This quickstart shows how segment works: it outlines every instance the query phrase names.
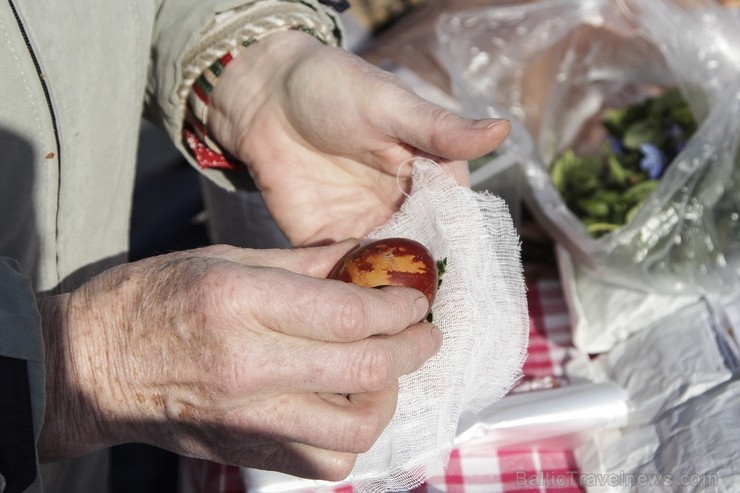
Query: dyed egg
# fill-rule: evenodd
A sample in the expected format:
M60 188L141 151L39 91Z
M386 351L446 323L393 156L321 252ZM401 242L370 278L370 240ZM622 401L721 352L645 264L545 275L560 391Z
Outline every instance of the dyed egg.
M329 278L367 287L396 286L410 287L422 292L428 299L430 307L434 301L438 286L438 272L437 265L430 251L422 244L414 240L403 238L389 238L374 241L367 244L361 245L350 251L339 261L329 274Z

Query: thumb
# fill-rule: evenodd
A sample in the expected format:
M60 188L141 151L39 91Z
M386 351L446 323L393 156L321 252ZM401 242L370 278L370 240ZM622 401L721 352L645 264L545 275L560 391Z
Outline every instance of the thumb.
M452 161L462 161L477 158L494 150L506 139L512 127L508 120L491 118L477 120L463 117L413 95L414 101L409 101L409 105L405 111L395 111L391 126L392 131L397 139L430 155L437 156Z
M325 278L333 268L345 254L357 246L360 242L356 239L349 239L326 245L297 248L292 250L293 254L289 262L295 268L289 269L302 274L314 277ZM283 268L290 268L288 265Z
M250 249L224 246L214 247L207 247L208 256L257 267L269 267L285 269L297 273L314 277L325 278L340 259L345 254L360 242L355 239L346 240L326 245L295 248L291 249Z

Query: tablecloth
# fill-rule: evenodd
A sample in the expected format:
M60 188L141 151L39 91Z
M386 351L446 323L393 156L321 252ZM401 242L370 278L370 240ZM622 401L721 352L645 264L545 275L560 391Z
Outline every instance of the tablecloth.
M444 475L430 478L427 482L408 493L494 493L501 492L540 493L578 493L584 491L579 484L578 470L573 453L569 450L542 450L530 448L498 449L484 446L468 447L463 446L453 449ZM530 324L530 336L529 353L523 368L525 379L541 380L548 377L563 378L563 366L572 349L569 317L560 282L556 279L544 279L526 283ZM247 493L238 468L196 459L182 458L180 470L180 493ZM340 486L311 489L303 493L353 493L353 487Z

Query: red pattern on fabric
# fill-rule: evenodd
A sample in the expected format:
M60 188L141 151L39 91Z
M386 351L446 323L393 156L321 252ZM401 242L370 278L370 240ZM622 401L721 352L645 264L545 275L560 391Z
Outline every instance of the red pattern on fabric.
M203 169L244 170L246 169L243 163L230 159L226 156L215 151L205 144L199 136L192 130L187 128L183 130L185 142L199 166Z
M234 59L230 52L226 52L219 60L223 66L225 66Z
M527 293L530 323L530 333L528 355L522 368L526 377L563 376L563 366L568 356L568 350L572 345L570 329L570 323L565 302L559 282L549 281L543 281L529 286Z
M194 92L203 103L207 104L209 101L209 97L201 87L196 83L192 86L193 93Z
M529 486L522 482L523 477L527 477L531 474L536 474L540 472L536 466L534 460L533 451L528 449L522 450L512 449L514 450L500 450L495 452L498 458L499 464L501 471L501 483L505 491L509 491L527 493L536 493L540 491L538 487Z
M577 465L571 451L521 450L513 450L509 451L499 451L499 459L502 469L509 471L502 476L506 492L529 493L581 493L585 490L580 487Z
M460 451L457 449L453 449L450 455L448 466L445 471L444 478L447 492L452 493L464 493L465 477L463 470Z

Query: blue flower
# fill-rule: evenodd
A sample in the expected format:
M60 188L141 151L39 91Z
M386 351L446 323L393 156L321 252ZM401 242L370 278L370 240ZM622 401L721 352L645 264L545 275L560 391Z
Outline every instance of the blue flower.
M683 136L683 132L682 128L678 124L674 123L672 124L671 124L666 133L668 136L676 140Z
M681 153L685 147L687 143L682 127L674 123L667 129L666 135L672 139L674 143L674 148L673 150L675 154Z
M615 154L620 155L624 153L624 147L621 141L617 138L613 136L609 135L607 138L611 149Z
M643 156L640 162L640 167L649 174L650 179L658 179L662 174L666 164L666 160L662 151L652 144L644 143L639 146Z

